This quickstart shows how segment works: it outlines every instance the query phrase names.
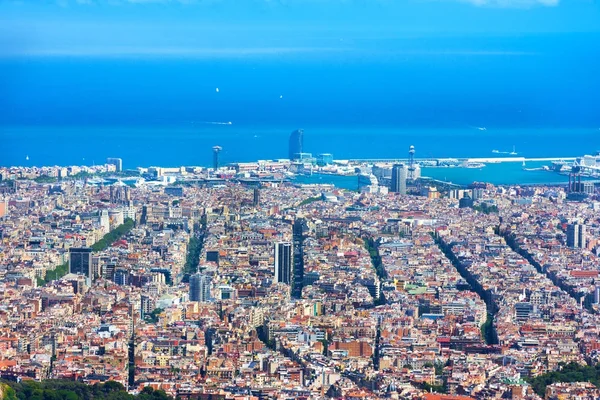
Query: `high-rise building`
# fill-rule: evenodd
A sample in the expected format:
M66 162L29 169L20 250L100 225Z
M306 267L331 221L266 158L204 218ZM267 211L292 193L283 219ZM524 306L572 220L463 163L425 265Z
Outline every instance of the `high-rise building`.
M521 303L516 303L514 307L515 311L515 319L518 321L525 321L529 319L531 315L534 311L534 307L531 303L527 302L519 302Z
M197 273L190 276L189 283L190 286L189 291L189 295L190 301L206 302L210 300L210 294L211 280L209 276L199 273Z
M390 191L395 193L406 194L406 185L408 169L404 164L395 164L392 168L392 175L391 180Z
M482 188L473 188L471 191L471 197L474 201L482 199L484 195L484 189Z
M116 269L114 273L114 282L118 285L119 285L123 286L128 284L129 280L129 273L127 270L123 269Z
M4 216L8 215L8 201L5 197L5 199L0 199L0 218L4 217Z
M303 244L305 231L307 231L308 227L305 220L301 218L294 220L293 229L293 272L292 295L293 297L300 298L302 294L303 283L304 279L304 261Z
M213 149L213 167L215 171L218 170L219 166L219 153L221 152L222 148L221 146L214 146Z
M289 284L291 283L292 273L292 247L291 243L287 242L279 242L274 244L274 268L275 282Z
M303 153L303 136L304 132L301 128L292 132L289 139L289 159L291 160L295 159L297 154Z
M140 310L142 319L147 315L149 315L154 309L154 305L155 307L154 301L151 297L146 295L142 295L141 298Z
M121 172L122 170L122 159L120 158L107 158L106 164L115 166L117 172Z
M567 225L567 246L573 248L585 248L587 240L586 233L586 226L581 224L577 223Z
M92 248L69 248L69 273L83 275L91 281L93 280L92 273Z
M260 204L260 189L258 188L254 188L253 193L253 205L254 207L258 207Z
M110 230L110 220L108 210L101 210L100 212L100 216L99 221L100 219L100 225L104 234L107 234Z

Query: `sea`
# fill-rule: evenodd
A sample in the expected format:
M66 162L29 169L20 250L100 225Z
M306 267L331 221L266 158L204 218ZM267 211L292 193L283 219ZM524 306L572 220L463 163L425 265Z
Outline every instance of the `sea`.
M107 157L121 157L125 169L134 169L139 166L211 166L213 161L212 147L217 144L223 148L220 158L220 164L287 158L288 140L291 130L303 126L243 126L212 124L189 124L193 126L80 126L52 126L0 127L2 139L1 166L93 165L105 163ZM361 127L304 127L304 150L313 154L332 153L335 159L366 159L407 158L409 146L415 145L416 157L435 158L482 157L510 157L513 150L521 157L573 157L595 153L600 146L600 133L593 129L489 129L485 131L470 128L456 129L444 129ZM475 181L499 184L554 184L566 182L568 177L537 169L551 164L550 160L523 164L519 162L489 163L480 168L451 168L423 167L422 174L436 179L465 185ZM325 175L315 175L311 177L300 177L298 181L306 183L330 183L349 189L356 188L357 178Z
M0 166L91 165L104 163L107 157L121 157L125 169L148 166L212 165L212 146L221 145L220 164L287 157L289 134L296 129L304 129L304 150L313 154L332 153L335 159L406 158L409 146L414 145L419 158L504 156L513 151L523 157L575 157L600 151L600 117L598 102L600 75L593 67L600 58L600 35L564 35L555 38L537 37L460 41L441 51L402 50L397 43L385 43L387 51L368 49L352 51L251 55L235 57L159 57L28 56L0 57ZM481 169L445 168L425 168L422 174L462 184L477 180L495 183L538 183L562 181L566 178L544 171L524 171L520 163L489 164Z

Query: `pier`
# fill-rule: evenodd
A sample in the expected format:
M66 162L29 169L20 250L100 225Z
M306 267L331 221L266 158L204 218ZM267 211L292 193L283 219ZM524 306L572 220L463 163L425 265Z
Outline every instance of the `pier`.
M575 161L577 157L475 157L467 158L440 157L438 158L415 158L415 162L420 163L442 162L450 160L455 160L459 162L497 163L506 162L524 162L567 161ZM334 160L339 163L351 163L355 164L374 163L408 163L410 159L404 158L396 158L378 159L371 158L367 159L356 159Z

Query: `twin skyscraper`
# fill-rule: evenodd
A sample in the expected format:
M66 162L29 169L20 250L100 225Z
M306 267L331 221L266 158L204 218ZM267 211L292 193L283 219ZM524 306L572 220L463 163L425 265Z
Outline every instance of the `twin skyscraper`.
M291 286L291 293L293 297L300 298L302 293L302 289L304 282L304 259L303 246L304 234L308 227L305 220L300 218L295 221L293 225L293 242L276 242L274 245L274 282L279 283L283 283Z

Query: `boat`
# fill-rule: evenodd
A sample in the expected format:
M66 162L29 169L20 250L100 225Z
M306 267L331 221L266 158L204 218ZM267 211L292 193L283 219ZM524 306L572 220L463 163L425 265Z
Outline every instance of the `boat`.
M547 167L539 167L535 168L523 168L524 171L537 171L548 170Z
M463 164L463 167L466 168L474 169L486 167L484 163L472 162L467 162Z
M491 153L500 153L500 151L495 149L491 151L493 152Z
M513 155L517 155L518 153L517 154L514 144L513 146L513 151L508 154Z

